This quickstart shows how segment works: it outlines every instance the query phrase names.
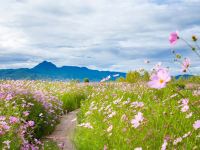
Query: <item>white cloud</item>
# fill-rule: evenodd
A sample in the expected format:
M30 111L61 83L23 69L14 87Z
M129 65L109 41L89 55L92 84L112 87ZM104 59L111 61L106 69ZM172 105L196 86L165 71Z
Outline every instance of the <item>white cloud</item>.
M0 9L0 50L0 56L3 57L9 54L14 55L29 56L26 61L11 61L5 66L0 65L0 67L24 67L25 63L30 67L40 61L45 60L52 61L60 66L63 65L73 65L86 66L103 70L107 69L112 70L125 71L142 67L145 64L141 63L146 58L155 63L159 61L169 62L168 65L176 69L173 64L170 54L170 47L168 41L168 36L171 31L179 30L181 35L187 38L194 34L200 35L200 18L199 14L200 0L165 1L155 0L103 0L61 0L57 1L53 0L8 0L6 1L0 0L1 4ZM178 44L177 48L185 49L184 44ZM192 59L197 56L191 55ZM146 69L151 67L144 66ZM184 55L188 54L183 51ZM29 64L29 61L34 62ZM197 64L199 61L195 61ZM198 72L197 66L196 72Z

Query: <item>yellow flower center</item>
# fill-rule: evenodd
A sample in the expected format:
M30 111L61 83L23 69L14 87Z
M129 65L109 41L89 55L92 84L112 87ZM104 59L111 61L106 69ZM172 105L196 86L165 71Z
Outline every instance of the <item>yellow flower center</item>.
M160 80L161 85L164 81L165 80L160 79Z

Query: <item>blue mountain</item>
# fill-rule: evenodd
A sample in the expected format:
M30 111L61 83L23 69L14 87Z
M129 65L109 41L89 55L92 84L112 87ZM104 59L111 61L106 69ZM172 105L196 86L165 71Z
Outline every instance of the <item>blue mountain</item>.
M175 79L181 79L179 78L186 79L187 79L194 76L195 75L184 74L183 75L179 75L175 76Z
M89 78L90 81L99 81L103 78L107 77L107 76L111 75L112 78L114 74L119 74L119 76L124 77L126 76L126 73L120 72L106 71L92 70L85 67L69 66L58 67L54 64L45 60L34 67L29 69L30 68L10 69L0 69L0 79L7 79L20 80L24 79L31 80L72 80L72 79L81 81L85 78Z

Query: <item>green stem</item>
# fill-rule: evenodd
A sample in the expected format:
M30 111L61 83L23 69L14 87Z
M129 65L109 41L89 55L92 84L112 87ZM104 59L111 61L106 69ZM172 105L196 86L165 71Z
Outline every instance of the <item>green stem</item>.
M196 41L195 42L196 46L198 49L199 51L200 49L200 47Z
M198 57L200 57L200 54L195 50L193 50L194 48L191 44L184 39L179 37L179 40L180 38L183 42L187 43L185 44L187 45L195 52Z
M188 42L184 39L180 37L178 38L180 39L184 42L187 44L185 45L187 45L191 48L193 48L193 46Z
M195 49L194 53L195 51L196 55L198 55L199 58L200 56L200 55Z
M180 63L182 66L183 64L178 58L176 62ZM187 69L190 74L192 74L192 73L188 67ZM177 52L173 53L176 59L176 57L177 53L175 53Z

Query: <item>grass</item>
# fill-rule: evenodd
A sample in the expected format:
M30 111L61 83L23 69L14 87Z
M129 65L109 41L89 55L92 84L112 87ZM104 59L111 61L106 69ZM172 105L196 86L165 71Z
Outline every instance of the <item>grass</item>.
M51 140L47 140L49 141L46 141L43 143L44 145L43 149L46 150L60 150L60 149L57 144L57 143Z
M80 104L82 100L86 99L86 96L84 92L79 90L80 91L76 90L78 91L74 91L66 93L62 95L61 99L63 103L63 107L65 111L66 110L69 112L74 110L78 108L80 108Z

